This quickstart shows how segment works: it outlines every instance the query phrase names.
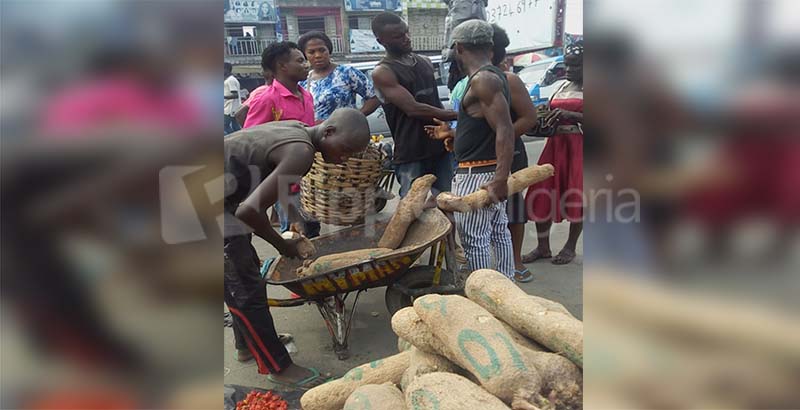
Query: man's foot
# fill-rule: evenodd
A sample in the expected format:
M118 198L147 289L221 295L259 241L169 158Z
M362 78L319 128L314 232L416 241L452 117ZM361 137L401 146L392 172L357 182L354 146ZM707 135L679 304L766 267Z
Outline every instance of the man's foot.
M564 248L552 259L551 263L557 265L562 265L570 263L574 259L576 255L575 251Z
M274 383L290 387L296 389L307 390L320 385L328 381L328 380L321 376L318 370L311 368L307 368L293 364L279 373L267 375L268 380Z
M254 356L253 355L250 351L245 349L246 350L237 350L236 359L238 361L242 363L248 362L252 360L253 360Z
M521 259L523 263L531 263L539 259L545 259L553 257L550 250L543 250L537 247L533 250L527 254L523 255Z
M526 268L521 269L523 270L516 270L515 268L514 280L517 282L526 283L532 281L533 279L532 273Z

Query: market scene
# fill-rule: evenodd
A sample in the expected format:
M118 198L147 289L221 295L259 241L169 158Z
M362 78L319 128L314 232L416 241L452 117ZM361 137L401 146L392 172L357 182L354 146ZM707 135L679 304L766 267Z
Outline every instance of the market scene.
M312 3L228 0L225 10L224 118L225 144L225 407L238 410L268 408L339 409L582 408L583 303L582 299L583 71L582 2L561 0L507 2L490 0L316 1Z

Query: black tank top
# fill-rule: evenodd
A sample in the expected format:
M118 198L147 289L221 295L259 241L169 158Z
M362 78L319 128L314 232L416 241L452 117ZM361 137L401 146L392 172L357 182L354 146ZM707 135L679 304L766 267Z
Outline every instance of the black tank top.
M425 121L409 117L395 105L385 103L382 105L394 142L393 162L397 164L417 161L442 155L445 151L444 146L441 142L428 138L423 126L432 124ZM400 85L409 91L416 101L436 107L443 108L439 98L437 84L434 75L434 68L428 59L412 53L413 65L407 65L395 60L382 59L379 63L390 69L395 75Z
M504 73L498 68L492 65L488 65L481 68L469 78L467 85L458 114L458 125L456 129L456 136L454 144L454 150L457 162L489 160L496 160L496 155L495 148L496 136L495 132L491 127L485 118L476 118L468 115L463 102L469 90L472 78L481 71L490 71L499 76L503 84L503 93L510 107L510 94L508 82Z

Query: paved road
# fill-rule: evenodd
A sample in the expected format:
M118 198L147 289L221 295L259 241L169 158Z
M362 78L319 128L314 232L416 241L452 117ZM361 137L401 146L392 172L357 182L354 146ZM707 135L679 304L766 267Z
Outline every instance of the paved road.
M390 319L384 303L384 288L378 288L362 293L354 316L350 340L351 358L340 362L333 353L329 334L316 307L311 305L288 308L273 308L272 312L278 332L293 333L299 352L292 355L299 365L314 367L338 377L353 367L397 352L396 345L397 339L390 327ZM582 318L582 260L583 243L581 238L578 244L578 257L569 265L559 266L543 261L528 265L535 278L532 282L520 285L526 292L560 302L577 317ZM232 330L225 327L225 382L251 386L280 389L267 381L266 377L257 373L255 362L241 364L234 359L235 352ZM566 239L568 224L554 224L551 240L555 253ZM544 145L543 140L531 140L526 143L530 163L536 163ZM260 238L255 238L254 243L261 259L277 256L275 250ZM535 247L535 228L531 222L527 226L523 253ZM267 293L274 297L288 297L288 291L281 287L268 286ZM388 217L394 209L398 200L394 198L383 212ZM323 232L329 232L338 228L323 225Z

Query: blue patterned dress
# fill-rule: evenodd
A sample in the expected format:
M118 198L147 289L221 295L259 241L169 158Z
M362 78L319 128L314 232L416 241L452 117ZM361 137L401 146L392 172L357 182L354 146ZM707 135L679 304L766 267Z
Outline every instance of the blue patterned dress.
M315 114L315 120L320 121L328 119L335 109L347 107L356 108L356 93L365 100L375 97L375 92L371 79L359 70L347 65L338 65L328 76L313 81L309 79L303 81L299 84L313 95Z

